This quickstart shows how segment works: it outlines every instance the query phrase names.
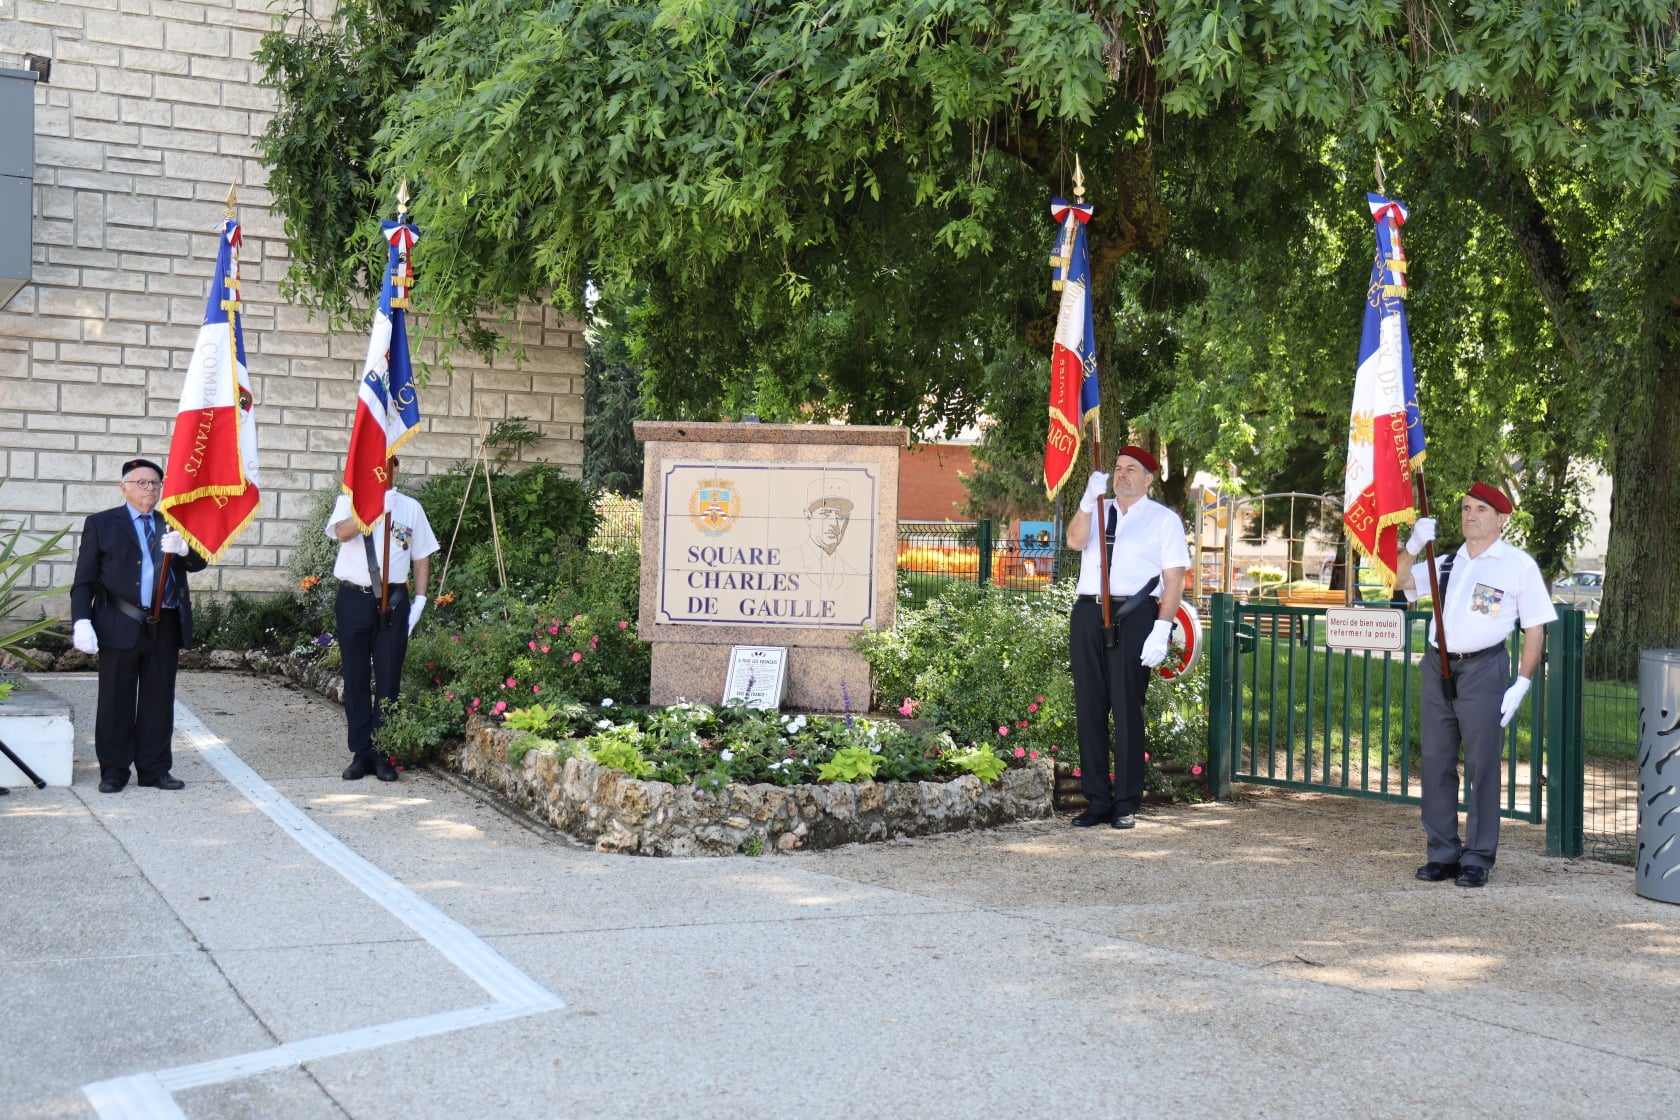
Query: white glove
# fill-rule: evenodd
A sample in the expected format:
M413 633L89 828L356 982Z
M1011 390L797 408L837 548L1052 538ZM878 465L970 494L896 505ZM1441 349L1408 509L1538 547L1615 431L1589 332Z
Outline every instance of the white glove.
M1504 694L1501 703L1501 728L1506 727L1515 716L1531 686L1531 679L1517 676Z
M83 619L74 621L72 643L77 650L89 656L97 655L99 650L97 637L91 621L87 619Z
M164 552L180 556L186 556L189 550L188 546L181 534L174 530L169 530L159 540L159 547Z
M1412 533L1406 544L1406 551L1412 555L1418 555L1422 553L1427 545L1436 539L1437 529L1437 522L1435 518L1429 517L1418 518Z
M1109 478L1108 474L1101 472L1093 472L1090 476L1079 506L1080 510L1087 513L1095 513L1099 507L1101 496L1108 490Z
M425 595L416 595L412 601L408 617L408 633L411 634L421 616L424 607L428 600Z
M1140 661L1142 665L1153 668L1159 665L1166 657L1174 623L1168 620L1157 620L1153 625L1152 631L1143 644Z

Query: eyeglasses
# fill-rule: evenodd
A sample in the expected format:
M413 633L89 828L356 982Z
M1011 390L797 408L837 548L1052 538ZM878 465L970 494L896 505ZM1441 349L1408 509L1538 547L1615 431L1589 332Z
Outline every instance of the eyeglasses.
M138 487L144 489L160 489L162 485L162 480L124 480L123 485L129 485Z

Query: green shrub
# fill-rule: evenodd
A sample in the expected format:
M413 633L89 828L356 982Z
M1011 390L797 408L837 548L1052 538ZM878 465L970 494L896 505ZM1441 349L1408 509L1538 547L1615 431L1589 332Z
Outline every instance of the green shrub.
M486 591L502 587L501 572L506 571L509 585L525 589L549 587L555 562L570 553L587 554L587 544L598 519L591 496L579 482L565 475L559 467L542 462L511 474L493 468L489 487L481 464L465 461L428 480L417 495L444 549L433 564L440 579L445 558L449 566L449 587L462 591ZM492 502L496 533L492 534Z
M323 486L313 495L309 512L298 528L291 555L288 561L288 571L295 585L301 586L310 576L324 581L330 579L340 545L326 535L325 525L342 490L342 486Z
M435 691L405 692L396 703L385 708L383 723L373 736L374 748L398 759L404 766L415 766L432 760L447 742L459 735L459 714L454 704Z

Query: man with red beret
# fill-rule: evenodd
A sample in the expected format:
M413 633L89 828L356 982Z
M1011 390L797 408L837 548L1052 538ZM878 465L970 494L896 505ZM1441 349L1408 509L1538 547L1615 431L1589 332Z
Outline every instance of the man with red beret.
M136 458L121 464L123 505L88 516L82 533L70 598L74 646L84 654L99 656L95 748L100 768L100 793L122 792L134 769L140 785L175 791L185 784L171 774L173 711L179 650L192 646L192 616L187 574L203 570L208 565L155 511L161 496L163 471L156 463ZM151 609L165 553L175 557L164 580L157 612Z
M1076 599L1070 616L1070 652L1074 683L1082 786L1089 807L1072 822L1080 828L1108 823L1115 829L1133 829L1144 786L1144 700L1152 670L1165 658L1190 562L1183 522L1175 513L1146 495L1160 464L1147 450L1132 444L1118 451L1113 474L1114 500L1103 500L1110 476L1094 471L1067 531L1068 544L1082 553ZM1103 627L1098 539L1092 523L1101 508L1108 545L1112 627L1106 634Z
M1443 679L1435 622L1429 623L1429 647L1422 661L1422 821L1426 832L1428 861L1415 876L1430 883L1453 879L1462 887L1483 887L1495 862L1500 824L1503 730L1516 714L1529 689L1544 648L1544 627L1558 617L1537 564L1527 553L1499 539L1513 509L1510 499L1497 488L1477 481L1460 504L1464 543L1440 564L1441 625L1445 632L1451 678ZM1396 586L1413 599L1429 579L1427 563L1400 564ZM1461 745L1471 794L1462 841L1458 827L1458 758ZM1420 518L1406 545L1407 552L1415 558L1436 535L1435 518ZM1518 624L1525 634L1515 679L1511 677L1507 638Z

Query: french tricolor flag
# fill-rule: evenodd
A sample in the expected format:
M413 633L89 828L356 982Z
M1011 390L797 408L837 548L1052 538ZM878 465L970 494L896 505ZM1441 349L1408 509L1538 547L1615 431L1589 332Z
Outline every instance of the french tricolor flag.
M1365 300L1365 311L1349 430L1349 449L1345 480L1344 525L1353 546L1368 560L1385 586L1394 587L1401 528L1417 519L1412 473L1426 455L1405 307L1408 267L1399 232L1410 214L1404 204L1370 192L1367 200L1375 227L1376 254Z
M189 545L209 560L217 560L256 515L259 497L257 426L240 321L239 253L242 243L241 226L229 216L219 226L215 272L201 329L192 353L182 389L159 510Z
M400 215L398 220L381 223L389 247L388 268L370 335L347 458L342 490L351 497L352 512L359 528L366 534L385 510L385 495L391 480L385 464L418 428L421 414L413 377L404 318L414 277L409 253L420 237L417 230Z

